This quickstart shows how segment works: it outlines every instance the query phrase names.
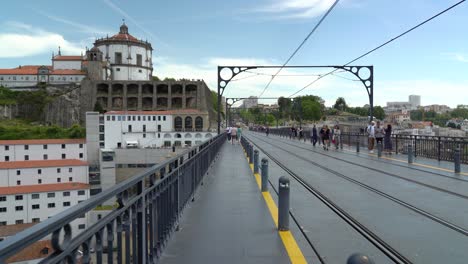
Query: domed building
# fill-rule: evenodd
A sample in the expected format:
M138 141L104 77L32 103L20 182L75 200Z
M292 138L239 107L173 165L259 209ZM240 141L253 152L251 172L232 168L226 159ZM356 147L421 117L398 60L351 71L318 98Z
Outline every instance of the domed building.
M124 22L120 27L119 33L109 37L98 39L94 42L94 47L100 50L104 56L103 60L106 62L105 69L104 79L109 80L139 80L143 81L151 79L153 67L152 66L152 50L151 43L146 41L140 40L129 34L128 27Z

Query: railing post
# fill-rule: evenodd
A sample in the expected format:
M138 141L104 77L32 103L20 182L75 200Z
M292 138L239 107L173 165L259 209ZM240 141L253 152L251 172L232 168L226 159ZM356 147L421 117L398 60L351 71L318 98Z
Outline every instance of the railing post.
M279 190L278 201L279 205L278 216L278 227L279 231L288 231L289 229L289 216L290 194L290 183L289 179L285 176L281 176L279 179Z
M438 140L438 161L442 160L441 159L441 138L439 135Z
M414 136L414 155L416 158L417 154L417 136Z
M377 144L377 150L379 159L382 155L382 143L380 140Z
M340 149L342 150L343 148L343 144L342 137L341 133L339 137L340 143L339 141L340 145Z
M408 158L408 163L413 163L413 151L412 144L408 144L407 146Z
M396 134L395 137L395 154L398 154L398 134Z
M259 152L258 150L254 150L254 157L253 161L254 165L254 173L258 173L259 169Z
M454 169L455 173L459 173L461 172L461 168L460 164L461 156L460 145L458 145L455 150L454 155Z
M261 191L263 192L267 192L268 190L268 161L266 158L262 158L261 163Z
M356 144L356 152L359 153L360 151L360 141L359 134L357 135Z
M147 235L146 228L147 224L146 223L146 214L145 199L145 195L142 195L137 204L137 241L135 241L137 244L138 257L137 258L139 263L145 264L146 262ZM144 179L137 183L137 193L141 195L144 191Z
M348 258L347 263L348 264L375 264L375 262L367 256L359 253L355 253Z

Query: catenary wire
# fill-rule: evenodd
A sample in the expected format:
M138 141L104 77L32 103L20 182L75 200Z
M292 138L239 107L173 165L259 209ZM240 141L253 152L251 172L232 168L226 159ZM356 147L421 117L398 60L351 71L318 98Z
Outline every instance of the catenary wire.
M427 19L413 27L400 34L393 38L374 48L363 54L343 65L344 66L346 66L372 53L381 48L394 41L412 31L432 20L452 9L464 2L467 0L462 0L449 7L433 16ZM337 71L339 69L334 69L334 70L327 73L319 77L296 92L289 96L289 98L297 94L310 86L315 83L319 80Z
M272 77L267 84L258 97L261 97L268 88L272 82L275 77L280 73L284 66L286 66L289 62L296 54L302 47L305 43L316 30L328 15L337 4L340 0L336 0L333 4L318 22L312 30L306 37L302 42L290 56L286 61L278 70Z

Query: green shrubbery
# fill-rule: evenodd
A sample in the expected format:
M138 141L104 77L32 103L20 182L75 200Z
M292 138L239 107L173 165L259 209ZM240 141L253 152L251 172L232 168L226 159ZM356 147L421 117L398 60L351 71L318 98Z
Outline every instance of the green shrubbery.
M86 134L84 128L77 124L76 124L69 128L62 128L54 125L52 126L48 126L34 125L26 121L22 120L14 119L16 120L5 120L0 123L0 140L32 139L43 139L66 138L85 138Z

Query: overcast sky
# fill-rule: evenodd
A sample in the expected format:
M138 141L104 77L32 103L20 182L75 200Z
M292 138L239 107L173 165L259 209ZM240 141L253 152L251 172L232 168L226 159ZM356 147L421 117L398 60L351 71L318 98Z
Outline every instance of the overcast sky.
M46 1L23 0L3 2L0 23L0 68L9 68L31 64L50 64L51 54L61 46L63 54L79 54L87 47L91 47L96 37L116 34L124 18L131 34L138 38L150 41L153 47L154 74L160 77L191 78L204 79L212 90L216 90L217 65L281 65L301 42L334 1L330 0L246 0L228 1L212 0L132 1L128 0ZM464 3L393 43L358 61L353 65L374 65L375 104L384 106L387 101L405 101L411 93L422 95L422 104L444 104L454 107L468 101L468 3ZM341 0L319 28L288 65L341 65L386 41L457 2L450 0ZM362 84L350 73L338 72L334 75L323 78L300 93L318 95L325 99L327 105L333 104L337 97L343 96L351 106L361 106L368 102L367 94ZM325 73L328 69L291 70L287 68L278 76L263 95L268 97L289 96L317 78L317 74ZM258 96L276 70L258 71L239 74L226 88L225 96L232 97Z

